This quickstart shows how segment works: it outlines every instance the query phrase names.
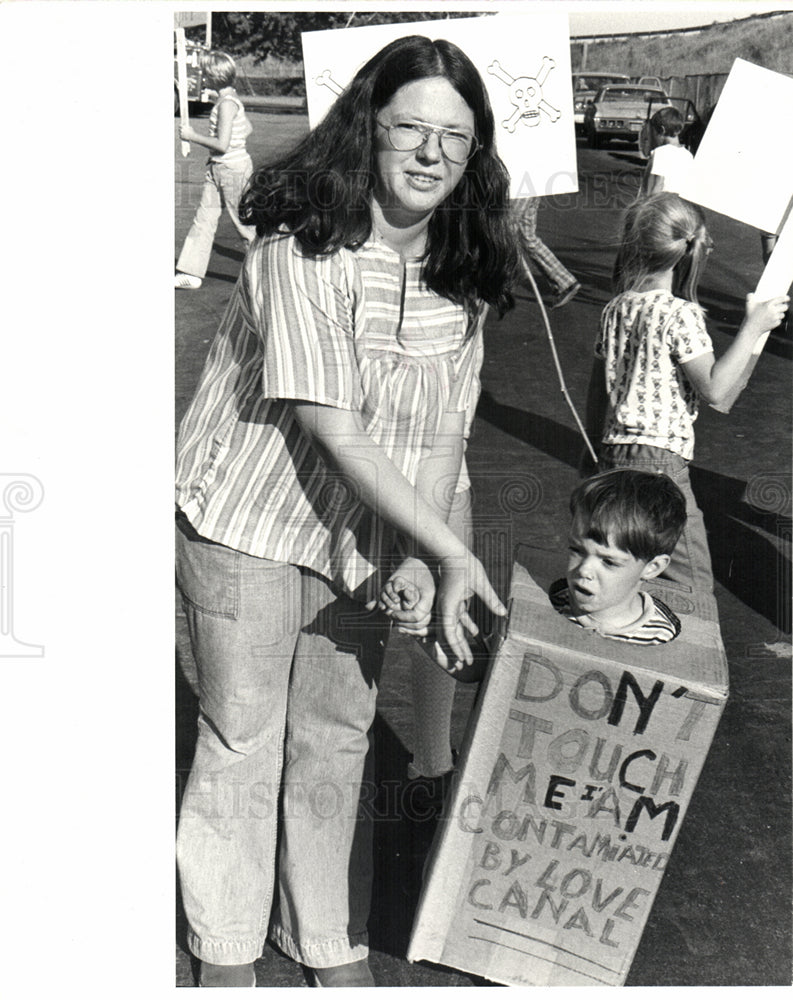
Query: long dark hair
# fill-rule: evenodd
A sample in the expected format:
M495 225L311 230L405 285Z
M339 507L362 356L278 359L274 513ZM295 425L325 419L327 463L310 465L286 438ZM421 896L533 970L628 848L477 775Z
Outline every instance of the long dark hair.
M517 273L517 249L509 218L508 174L495 149L493 115L485 88L476 67L458 47L445 40L432 41L424 36L406 36L386 45L361 68L318 126L289 154L256 170L240 204L240 218L264 237L283 226L296 237L304 253L314 256L332 253L344 247L356 249L369 237L372 227L370 204L375 181L374 160L375 117L401 87L418 79L445 77L472 109L479 148L469 162L460 182L430 218L422 275L429 288L452 301L472 306L477 299L485 301L502 313L514 303L509 289Z
M673 273L672 293L696 303L699 280L712 245L706 229L704 215L699 207L670 192L661 192L633 204L626 213L621 246L615 263L614 282L616 291L638 290L650 274L671 269Z

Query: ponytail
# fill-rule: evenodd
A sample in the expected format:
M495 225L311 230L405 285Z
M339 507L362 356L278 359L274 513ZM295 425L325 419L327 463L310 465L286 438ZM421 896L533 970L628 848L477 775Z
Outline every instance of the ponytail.
M712 247L705 225L704 215L698 207L669 192L661 192L631 206L626 213L622 242L615 262L613 279L616 291L639 290L649 275L669 270L673 272L673 294L698 304L697 288L707 255Z

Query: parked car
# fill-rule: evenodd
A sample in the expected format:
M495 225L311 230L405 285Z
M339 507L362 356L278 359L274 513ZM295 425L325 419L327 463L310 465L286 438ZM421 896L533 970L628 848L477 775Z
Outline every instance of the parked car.
M686 98L668 97L665 102L677 108L684 119L684 125L679 137L680 143L691 151L692 155L696 153L705 130L706 125L692 101ZM647 103L645 120L640 132L638 145L641 156L648 157L650 152L650 127L649 123L652 116L662 105L652 100Z
M651 101L655 112L661 107L669 104L669 99L663 90L645 88L637 85L621 84L604 86L597 93L594 100L586 107L584 117L584 130L590 146L596 148L613 138L631 141L638 144L641 131L647 117L648 107Z
M636 81L637 85L650 88L654 88L659 90L663 90L663 85L659 77L655 76L642 76Z
M209 50L204 44L187 39L186 42L188 101L207 108L217 97L217 92L207 86L203 68L203 57ZM174 115L179 115L178 71L177 67L176 52L174 50Z
M575 131L577 135L584 135L584 114L587 104L591 102L597 92L606 84L630 83L630 77L624 74L605 72L594 72L580 71L572 74L572 83L574 102L574 115Z

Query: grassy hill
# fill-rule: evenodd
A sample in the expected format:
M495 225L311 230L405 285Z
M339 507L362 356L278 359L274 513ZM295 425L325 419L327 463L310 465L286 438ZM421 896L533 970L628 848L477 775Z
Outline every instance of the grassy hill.
M767 17L757 16L733 22L716 23L700 31L589 42L586 48L586 68L590 70L615 70L634 76L647 74L665 77L729 72L735 58L741 58L774 71L793 74L793 12ZM580 69L584 48L583 44L572 41L571 50L573 69Z
M625 37L587 42L586 47L586 68L592 70L614 70L634 76L655 75L662 77L728 73L734 60L739 57L768 69L793 75L793 11L769 17L760 15L732 22L715 23L698 31L658 35ZM269 55L262 63L250 56L235 56L243 75L241 90L247 91L245 76L250 80L250 91L257 93L304 93L302 63L276 59ZM573 40L571 44L571 58L573 71L581 68L585 45Z

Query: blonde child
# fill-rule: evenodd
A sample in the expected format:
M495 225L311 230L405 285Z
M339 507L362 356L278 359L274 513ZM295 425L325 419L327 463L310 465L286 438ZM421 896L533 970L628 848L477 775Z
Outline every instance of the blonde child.
M701 209L673 194L662 192L632 205L627 212L622 243L615 266L616 295L602 312L587 402L587 430L593 441L599 442L599 469L630 467L669 475L685 495L688 520L663 577L686 589L712 591L713 581L704 522L691 488L688 469L694 450L694 425L701 399L719 406L740 381L759 336L778 325L787 310L788 295L757 303L753 295L747 295L745 316L729 348L716 360L705 323L705 313L697 301L697 286L712 245Z
M246 148L246 141L253 129L234 87L236 67L232 57L217 50L205 56L203 66L210 86L218 91L218 97L210 116L208 137L187 125L180 126L180 135L183 140L199 144L210 150L201 198L192 224L184 243L177 265L174 287L184 289L199 289L206 273L219 220L224 206L247 247L255 235L255 228L241 224L237 207L244 188L252 173L253 165Z

